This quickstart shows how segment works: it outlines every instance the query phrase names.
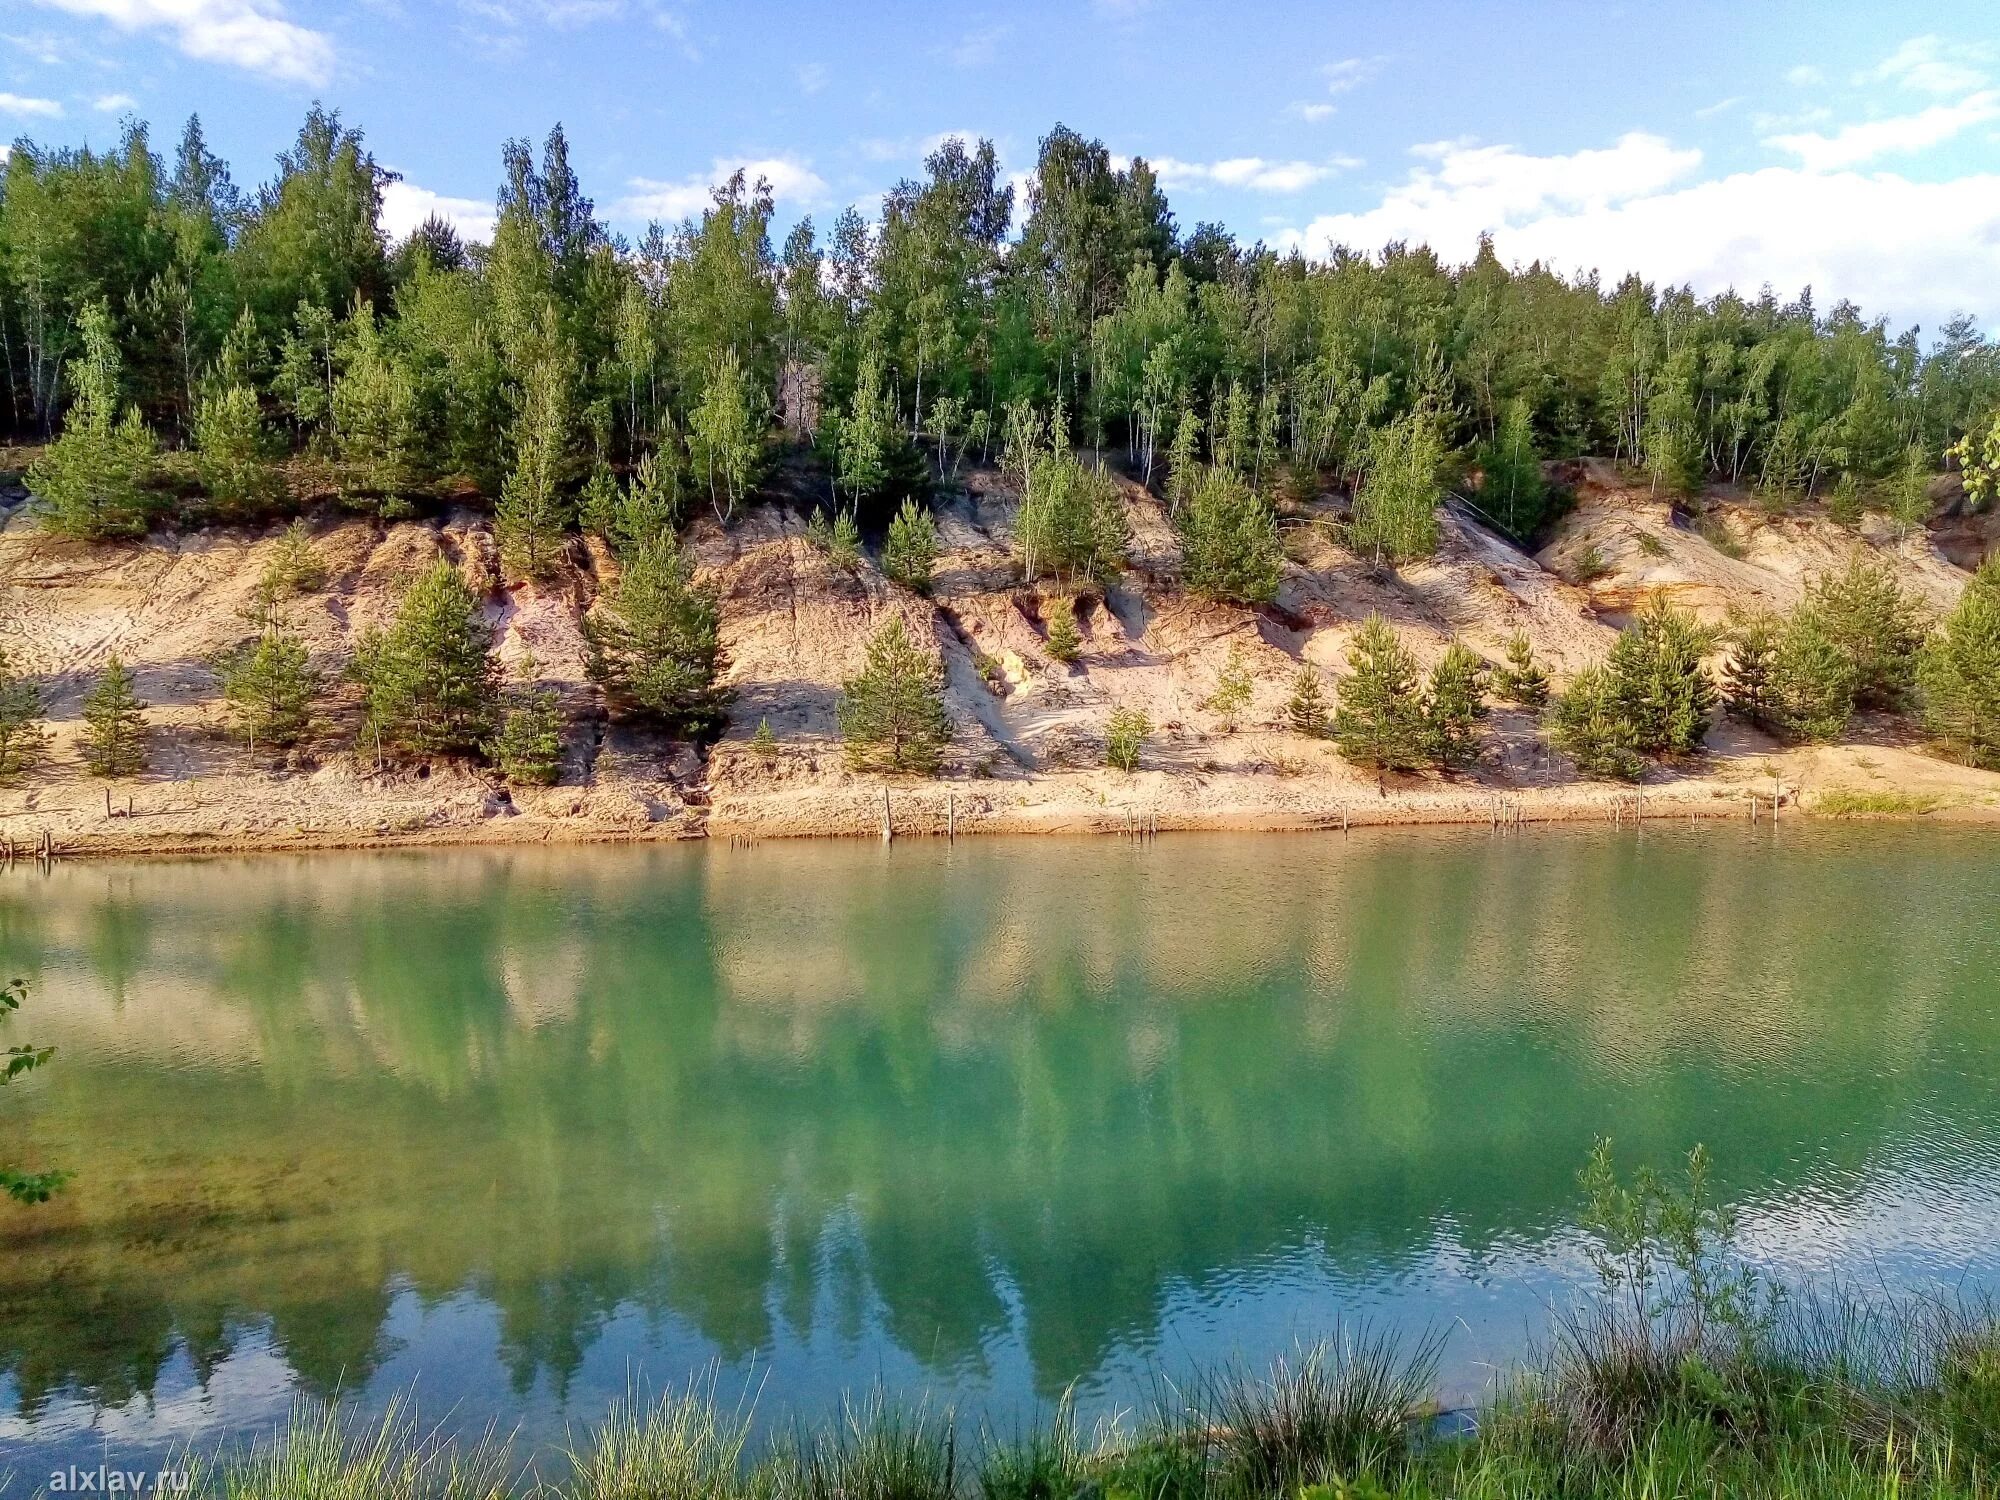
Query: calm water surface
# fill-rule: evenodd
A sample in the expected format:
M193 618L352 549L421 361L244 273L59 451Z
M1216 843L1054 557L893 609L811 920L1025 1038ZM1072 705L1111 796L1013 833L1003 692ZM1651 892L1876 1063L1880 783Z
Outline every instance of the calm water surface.
M638 1382L667 1387L714 1363L725 1391L755 1384L766 1417L823 1411L846 1388L943 1392L1004 1422L1075 1388L1091 1414L1131 1405L1161 1369L1276 1353L1348 1316L1449 1330L1449 1391L1472 1397L1585 1275L1574 1230L1576 1169L1596 1133L1658 1163L1705 1140L1755 1256L1786 1276L1914 1287L2000 1286L2000 838L1976 830L1794 828L1530 833L993 842L408 854L17 868L0 882L0 969L30 978L34 996L8 1039L58 1044L57 1064L0 1100L6 1158L75 1167L74 1186L43 1209L0 1208L0 1460L27 1475L72 1458L256 1433L303 1393L340 1393L369 1411L414 1388L425 1414L553 1442Z

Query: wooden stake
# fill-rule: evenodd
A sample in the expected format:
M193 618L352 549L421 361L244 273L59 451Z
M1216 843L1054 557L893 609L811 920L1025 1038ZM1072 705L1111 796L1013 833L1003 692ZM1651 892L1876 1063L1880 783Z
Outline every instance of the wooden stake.
M885 785L882 792L882 838L885 844L891 842L893 838L889 788Z
M948 842L955 841L955 791L948 790L947 797L947 834Z

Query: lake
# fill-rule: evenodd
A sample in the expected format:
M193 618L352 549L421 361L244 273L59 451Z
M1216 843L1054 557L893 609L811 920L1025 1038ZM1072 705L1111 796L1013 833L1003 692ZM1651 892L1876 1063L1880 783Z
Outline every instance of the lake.
M554 1443L629 1389L674 1387L705 1370L783 1422L875 1385L1012 1423L1074 1392L1092 1417L1143 1402L1158 1373L1273 1356L1346 1320L1446 1331L1445 1394L1471 1400L1589 1276L1576 1229L1576 1170L1600 1133L1630 1162L1664 1163L1705 1141L1751 1256L1785 1278L1935 1289L2000 1285L2000 837L1969 828L1763 825L1279 836L441 852L14 867L0 882L0 970L33 988L6 1041L58 1045L53 1065L0 1096L5 1160L73 1167L73 1185L43 1208L0 1207L0 1460L29 1475L57 1462L258 1433L302 1394L339 1393L367 1411L412 1391L425 1416Z

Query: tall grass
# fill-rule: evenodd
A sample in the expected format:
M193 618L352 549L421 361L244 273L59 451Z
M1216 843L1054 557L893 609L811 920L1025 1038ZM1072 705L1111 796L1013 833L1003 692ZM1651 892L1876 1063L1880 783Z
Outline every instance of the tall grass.
M657 1401L628 1398L537 1474L507 1440L449 1441L399 1408L361 1423L324 1404L301 1404L282 1433L247 1450L195 1464L195 1494L238 1500L894 1500L1638 1500L1709 1497L1953 1500L2000 1496L2000 1315L1986 1302L1874 1301L1850 1294L1798 1295L1756 1322L1728 1329L1669 1321L1644 1334L1601 1308L1573 1315L1462 1429L1433 1422L1437 1339L1406 1343L1359 1326L1296 1349L1259 1372L1236 1366L1159 1388L1151 1410L1135 1424L1083 1437L1067 1399L1048 1420L1018 1432L966 1435L949 1407L898 1405L879 1392L845 1404L830 1421L754 1442L748 1406L717 1400L712 1377Z

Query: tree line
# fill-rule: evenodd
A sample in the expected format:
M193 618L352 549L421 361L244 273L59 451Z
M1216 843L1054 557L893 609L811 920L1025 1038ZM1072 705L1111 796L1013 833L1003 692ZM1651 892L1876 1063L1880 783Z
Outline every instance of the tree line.
M393 244L380 223L386 171L339 113L314 106L268 182L244 191L191 118L168 159L135 122L110 151L16 143L0 184L0 416L21 438L57 438L37 477L52 525L81 536L133 535L169 516L241 517L327 492L390 516L448 497L484 497L497 508L511 566L546 571L568 527L608 523L617 493L649 462L648 501L672 517L703 503L727 518L754 487L775 422L816 445L829 473L832 507L889 513L936 469L999 452L1010 429L1038 419L1054 440L1121 449L1146 483L1212 465L1270 497L1331 482L1353 492L1360 545L1389 560L1427 550L1436 477L1455 468L1495 525L1527 537L1545 515L1540 461L1593 452L1638 465L1666 489L1725 477L1773 496L1888 505L1955 453L1976 496L1990 492L2000 457L2000 351L1960 317L1924 344L1847 304L1726 295L1501 264L1490 244L1456 267L1421 245L1283 255L1205 223L1183 232L1146 161L1116 162L1101 142L1055 127L1018 202L989 142L946 141L867 218L849 208L824 233L807 217L774 245L769 185L732 176L699 216L628 239L605 224L574 171L564 130L503 145L492 242L472 245L435 217Z

